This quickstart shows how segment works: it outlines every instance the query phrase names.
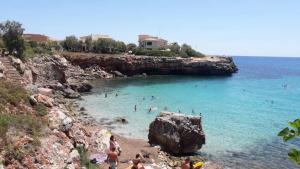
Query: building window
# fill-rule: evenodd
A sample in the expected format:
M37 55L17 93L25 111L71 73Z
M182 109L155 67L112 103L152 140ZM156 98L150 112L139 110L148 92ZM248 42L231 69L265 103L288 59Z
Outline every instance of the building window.
M147 42L147 46L152 46L152 42Z

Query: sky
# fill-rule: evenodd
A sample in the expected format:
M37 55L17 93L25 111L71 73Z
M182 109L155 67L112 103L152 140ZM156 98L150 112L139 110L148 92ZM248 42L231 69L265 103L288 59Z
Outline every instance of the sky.
M161 37L171 42L186 43L201 52L207 54L246 56L300 56L300 0L147 0L43 0L1 0L0 18L0 22L8 20L14 20L22 23L26 33L37 33L44 34L57 39L63 39L69 35L81 36L91 34L108 34L114 39L123 41L127 43L131 42L137 43L137 34L148 34Z

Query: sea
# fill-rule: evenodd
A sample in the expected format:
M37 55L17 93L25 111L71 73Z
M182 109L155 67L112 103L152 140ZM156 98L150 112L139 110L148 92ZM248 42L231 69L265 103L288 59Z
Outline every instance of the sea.
M179 112L189 115L202 115L202 123L206 137L206 143L198 153L221 164L227 169L293 169L300 168L288 159L288 151L292 148L300 148L300 138L285 143L277 135L279 131L288 126L288 122L300 117L300 58L278 57L232 57L238 68L238 72L230 76L158 76L134 77L106 80L95 80L92 92L84 95L80 105L85 107L91 116L98 121L112 120L119 117L127 119L129 124L116 124L111 127L114 132L132 138L147 139L149 125L161 111ZM133 110L136 104L137 110Z

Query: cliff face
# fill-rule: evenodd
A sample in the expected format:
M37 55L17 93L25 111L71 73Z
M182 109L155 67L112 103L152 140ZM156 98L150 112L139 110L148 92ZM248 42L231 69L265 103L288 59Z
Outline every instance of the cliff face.
M236 72L237 68L233 61L232 57L224 57L208 56L201 58L191 58L169 57L160 57L140 56L118 55L92 54L76 53L64 53L63 56L72 63L81 67L84 68L90 67L96 65L102 67L107 71L119 71L127 75L133 75L145 73L152 75L230 75Z

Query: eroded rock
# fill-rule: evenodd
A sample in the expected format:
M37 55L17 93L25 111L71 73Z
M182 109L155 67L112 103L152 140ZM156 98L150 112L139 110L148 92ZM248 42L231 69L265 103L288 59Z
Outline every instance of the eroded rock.
M201 121L201 117L191 116L185 116L181 114L168 112L161 112L156 118L150 125L149 130L148 138L150 144L158 144L166 151L173 154L180 154L193 153L200 149L205 142L205 137L204 132L202 128Z

